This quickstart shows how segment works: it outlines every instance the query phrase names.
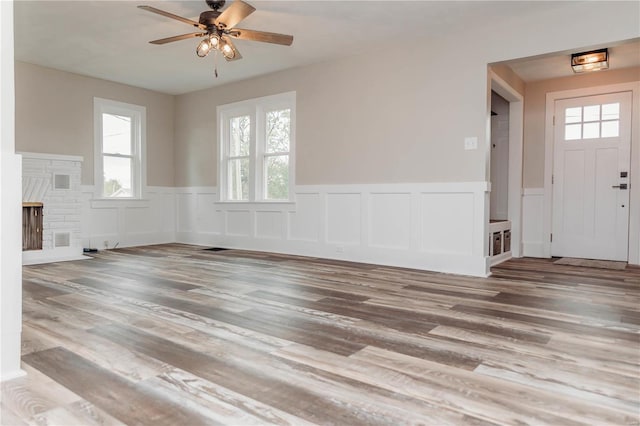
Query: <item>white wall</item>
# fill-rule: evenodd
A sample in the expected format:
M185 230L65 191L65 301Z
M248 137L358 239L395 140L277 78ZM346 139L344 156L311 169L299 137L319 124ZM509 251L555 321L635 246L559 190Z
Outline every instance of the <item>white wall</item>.
M176 208L175 191L174 187L148 187L144 190L142 200L115 200L95 199L94 186L83 186L81 188L81 235L83 247L99 249L134 246L175 242L175 231L176 225L175 212Z
M495 220L508 220L509 154L509 103L503 98L496 93L492 91L491 100L491 111L497 115L491 115L491 157L490 180L491 184L490 207L490 219Z
M21 312L22 308L21 285L21 187L15 183L21 181L21 159L15 152L14 122L15 118L14 95L13 22L13 3L9 1L0 1L0 175L0 376L0 380L8 380L24 374L20 367Z
M295 203L217 203L217 187L191 187L177 188L177 240L181 242L230 248L241 248L406 267L481 276L487 275L487 262L484 256L484 229L486 217L483 212L489 189L485 182L460 183L337 185L302 185L295 188Z

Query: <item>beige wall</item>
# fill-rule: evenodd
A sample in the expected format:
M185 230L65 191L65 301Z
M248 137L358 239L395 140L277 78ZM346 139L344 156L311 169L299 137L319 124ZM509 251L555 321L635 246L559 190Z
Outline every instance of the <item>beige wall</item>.
M490 68L493 72L501 78L515 90L521 95L524 96L525 92L525 88L526 84L512 69L505 65L501 64L499 65L491 65Z
M593 73L533 82L526 84L524 110L524 151L523 184L524 188L540 188L544 186L545 136L545 119L546 93L553 92L636 81L640 81L640 67L615 70L611 70Z
M82 171L82 184L92 185L94 180L93 165L94 161L93 98L98 97L144 106L147 110L147 184L151 186L174 186L174 96L111 82L47 68L16 61L15 68L16 113L16 151L84 156Z
M445 119L447 105L460 101L455 96L439 97L442 108L431 108L435 98L428 93L428 86L421 87L414 84L424 65L411 58L407 59L407 67L414 67L416 76L411 79L394 78L397 71L395 64L382 62L376 57L355 57L349 59L286 71L255 79L178 97L176 105L176 185L215 185L217 181L216 154L216 105L288 91L297 91L297 170L296 183L301 184L322 184L394 182L455 181L474 180L483 173L482 160L477 151L462 152L462 141L470 126L459 125L454 129L433 123ZM445 149L433 142L454 139L461 142ZM454 162L464 166L453 170L446 166ZM429 158L440 157L440 162L430 163Z
M281 72L225 86L178 96L176 103L176 186L217 185L216 106L231 102L287 91L297 91L297 133L296 184L319 184L486 181L488 166L488 115L487 64L626 39L640 36L637 4L630 2L553 2L542 11L507 21L486 22L466 31L425 40L402 40L401 53L396 53L397 46L383 46L373 52ZM466 136L478 136L479 149L465 151L463 143ZM605 27L599 24L604 19L618 24ZM221 72L233 72L231 65L224 64ZM540 31L540 22L545 22L544 31ZM584 27L593 28L586 33Z

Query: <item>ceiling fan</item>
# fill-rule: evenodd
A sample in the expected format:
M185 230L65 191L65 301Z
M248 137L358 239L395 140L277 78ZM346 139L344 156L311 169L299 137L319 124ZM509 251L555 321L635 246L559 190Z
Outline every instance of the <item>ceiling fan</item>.
M227 61L237 60L242 58L231 38L256 41L291 46L294 36L275 33L236 28L236 25L256 10L253 6L241 0L236 0L223 11L218 10L224 6L226 0L205 0L207 4L212 10L208 10L201 13L198 22L146 5L140 5L138 8L183 22L199 29L201 31L150 41L150 43L160 45L186 39L204 37L196 48L196 52L199 57L205 57L213 50L221 52Z

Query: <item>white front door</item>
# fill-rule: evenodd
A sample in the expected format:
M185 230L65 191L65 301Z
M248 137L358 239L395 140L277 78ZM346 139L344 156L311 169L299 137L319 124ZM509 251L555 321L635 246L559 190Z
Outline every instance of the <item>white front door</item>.
M625 261L628 257L630 143L631 139L631 91L559 100L555 104L552 241L551 246L552 256L556 256Z

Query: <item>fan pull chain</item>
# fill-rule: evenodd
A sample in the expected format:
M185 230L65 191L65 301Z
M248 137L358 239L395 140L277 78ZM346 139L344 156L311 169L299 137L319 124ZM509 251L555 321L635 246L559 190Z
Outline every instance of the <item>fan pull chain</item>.
M218 78L218 72L217 68L218 60L218 53L219 53L217 49L216 49L214 57L214 72L215 78Z

